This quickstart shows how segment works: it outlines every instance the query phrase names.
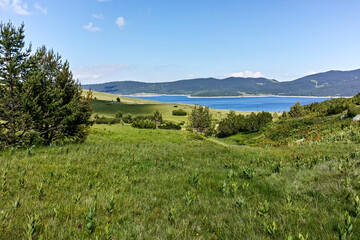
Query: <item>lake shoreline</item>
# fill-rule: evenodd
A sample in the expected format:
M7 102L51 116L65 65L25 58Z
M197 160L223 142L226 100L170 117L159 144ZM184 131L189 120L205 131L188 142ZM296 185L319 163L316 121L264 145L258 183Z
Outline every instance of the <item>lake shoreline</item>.
M273 97L302 98L350 98L353 96L295 96L275 95L254 95L234 96L197 96L174 94L175 95L167 94L155 94L147 93L143 93L141 94L121 95L118 96L131 97L155 97L168 96L170 97L179 96L191 98L237 98L256 97Z

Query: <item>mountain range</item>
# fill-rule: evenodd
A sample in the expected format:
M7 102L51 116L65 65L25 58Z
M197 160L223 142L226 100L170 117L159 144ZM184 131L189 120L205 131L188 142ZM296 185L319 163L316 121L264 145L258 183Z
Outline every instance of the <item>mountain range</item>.
M261 78L253 78L231 77L223 79L209 78L201 78L175 81L171 82L148 83L133 81L120 81L86 85L81 86L85 89L90 89L96 91L122 95L151 94L183 95L198 96L232 96L255 95L301 96L352 96L360 92L360 69L349 71L331 71L309 75L292 81L281 82L273 79Z

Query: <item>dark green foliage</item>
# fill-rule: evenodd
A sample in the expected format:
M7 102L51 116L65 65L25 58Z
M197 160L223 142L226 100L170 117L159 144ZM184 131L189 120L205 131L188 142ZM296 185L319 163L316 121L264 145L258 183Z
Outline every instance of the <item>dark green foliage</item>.
M128 114L124 116L123 117L122 119L124 123L132 123L133 122L133 118L131 114Z
M121 123L122 120L119 118L107 118L103 116L103 117L96 119L95 122L97 124L107 124L111 125L112 124L116 124Z
M158 127L161 129L168 129L177 130L181 130L181 125L171 121L165 121Z
M133 121L131 126L136 128L151 129L155 129L156 127L156 126L155 122L148 119L143 119L145 120L135 120Z
M173 122L171 121L163 121L162 116L162 114L157 111L152 115L142 116L137 116L133 119L132 123L132 127L139 128L156 129L154 128L167 129L181 130L181 125Z
M351 98L337 98L328 100L321 102L317 102L302 106L301 106L299 102L292 106L290 112L284 111L280 119L295 118L300 118L306 116L315 116L332 115L344 113L347 111L350 113L349 117L356 115L357 111L355 105L360 105L360 94L358 94Z
M360 93L359 93L352 98L352 102L357 105L360 105Z
M133 121L146 120L155 121L155 119L153 115L147 115L143 116L145 115L142 115L134 117Z
M331 105L328 109L327 113L330 115L342 113L343 112L347 109L348 109L349 106L348 105L344 106Z
M304 107L298 102L290 108L289 115L292 118L299 118L304 116L305 114Z
M351 99L345 98L334 98L336 99L332 99L321 102L311 103L313 104L304 105L303 107L306 113L306 115L313 114L329 114L327 115L337 114L341 113L348 109L350 104L351 104Z
M118 102L120 102L121 101L119 97L117 97L116 100Z
M0 147L21 146L29 144L31 137L31 117L29 112L25 111L23 104L24 97L23 93L25 92L23 85L24 77L28 74L29 66L26 60L27 60L30 54L31 49L24 49L25 45L24 25L22 25L17 30L11 23L3 24L1 22L0 29Z
M195 106L189 116L189 126L194 129L199 133L204 133L207 135L211 135L211 132L213 128L212 121L212 117L210 113L209 109L207 106L195 105Z
M356 116L356 115L360 114L360 108L358 107L352 107L348 109L348 114L347 112L348 117L352 117L351 118Z
M123 113L120 111L118 111L115 115L116 118L122 118L123 117Z
M30 49L24 50L24 25L17 29L10 23L0 25L0 137L1 147L22 146L39 143L46 144L56 141L71 140L80 141L84 140L88 132L91 123L89 119L92 113L90 106L91 98L91 90L87 97L81 97L82 90L78 82L74 80L67 61L62 62L61 57L52 51L47 51L45 47L38 49L34 55L30 56Z
M174 110L172 111L172 115L177 116L186 116L187 114L187 112L182 109L177 109L179 110Z
M231 136L232 135L237 134L240 130L244 128L246 123L245 122L245 117L242 115L241 114L237 115L236 114L234 111L230 111L230 114L229 112L226 118L225 118L220 121L217 130L217 136L222 138L223 137Z
M250 115L246 116L240 114L236 115L234 111L231 111L226 118L222 119L219 123L217 130L217 137L221 138L230 136L236 134L240 132L256 132L260 130L264 126L268 123L272 121L272 116L269 112L251 113Z
M91 98L91 91L87 97L82 97L82 90L79 83L74 80L67 61L62 62L61 57L52 51L47 51L45 47L41 47L29 60L33 66L24 84L25 91L24 94L25 97L23 102L25 110L31 114L33 128L37 133L40 141L46 145L54 141L60 141L64 139L72 139L78 141L84 141L91 123L89 120L92 113L90 106Z

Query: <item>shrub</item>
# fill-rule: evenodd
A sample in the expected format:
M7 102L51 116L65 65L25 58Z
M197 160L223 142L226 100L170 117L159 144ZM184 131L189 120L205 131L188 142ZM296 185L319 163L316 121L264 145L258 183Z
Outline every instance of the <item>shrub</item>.
M177 116L186 116L187 114L187 112L182 109L176 109L178 110L173 110L172 113L172 115Z
M146 129L155 129L156 127L156 126L155 122L148 119L144 119L146 120L140 120L134 121L133 120L132 127Z
M166 129L181 130L181 125L171 121L166 121L162 123L159 127L161 129Z
M120 111L119 111L115 114L115 118L122 118L123 117L123 113Z
M272 121L272 115L267 112L261 112L257 114L252 113L248 116L244 116L240 114L236 115L234 111L231 111L226 118L222 119L219 123L217 130L217 137L221 138L230 136L236 134L240 132L256 132L260 130L264 126L268 123Z
M122 119L124 123L132 123L133 122L133 118L131 114L128 114L124 116L123 117Z
M139 115L141 116L137 116L133 118L133 121L147 120L154 121L155 119L153 115L149 115L143 116L145 115Z
M189 126L194 129L199 133L200 133L212 132L208 130L214 129L213 128L212 123L212 117L210 113L209 109L207 106L195 105L195 106L189 116Z
M119 118L107 118L103 116L104 117L99 118L96 120L95 121L96 124L110 124L108 125L114 124L121 123L122 120Z
M348 117L354 117L359 114L360 114L360 108L356 107L352 107L348 109Z
M304 108L305 107L301 106L300 102L298 102L290 108L289 116L292 118L299 118L304 116L305 114Z
M337 114L341 113L347 109L349 109L349 106L348 105L344 105L334 104L332 105L328 108L327 113L328 115Z

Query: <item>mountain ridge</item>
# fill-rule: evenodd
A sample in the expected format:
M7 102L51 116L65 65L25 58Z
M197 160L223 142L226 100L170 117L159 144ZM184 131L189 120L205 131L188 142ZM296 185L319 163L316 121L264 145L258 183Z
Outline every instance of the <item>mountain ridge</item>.
M253 78L231 77L220 79L210 77L208 78L200 78L180 80L169 82L159 82L151 83L135 81L118 81L103 83L83 85L83 89L91 89L97 91L123 95L133 95L145 93L150 94L186 95L207 97L216 96L233 96L256 95L300 96L352 96L360 92L360 69L346 71L332 70L325 72L308 75L291 81L281 82L275 79L262 78Z

